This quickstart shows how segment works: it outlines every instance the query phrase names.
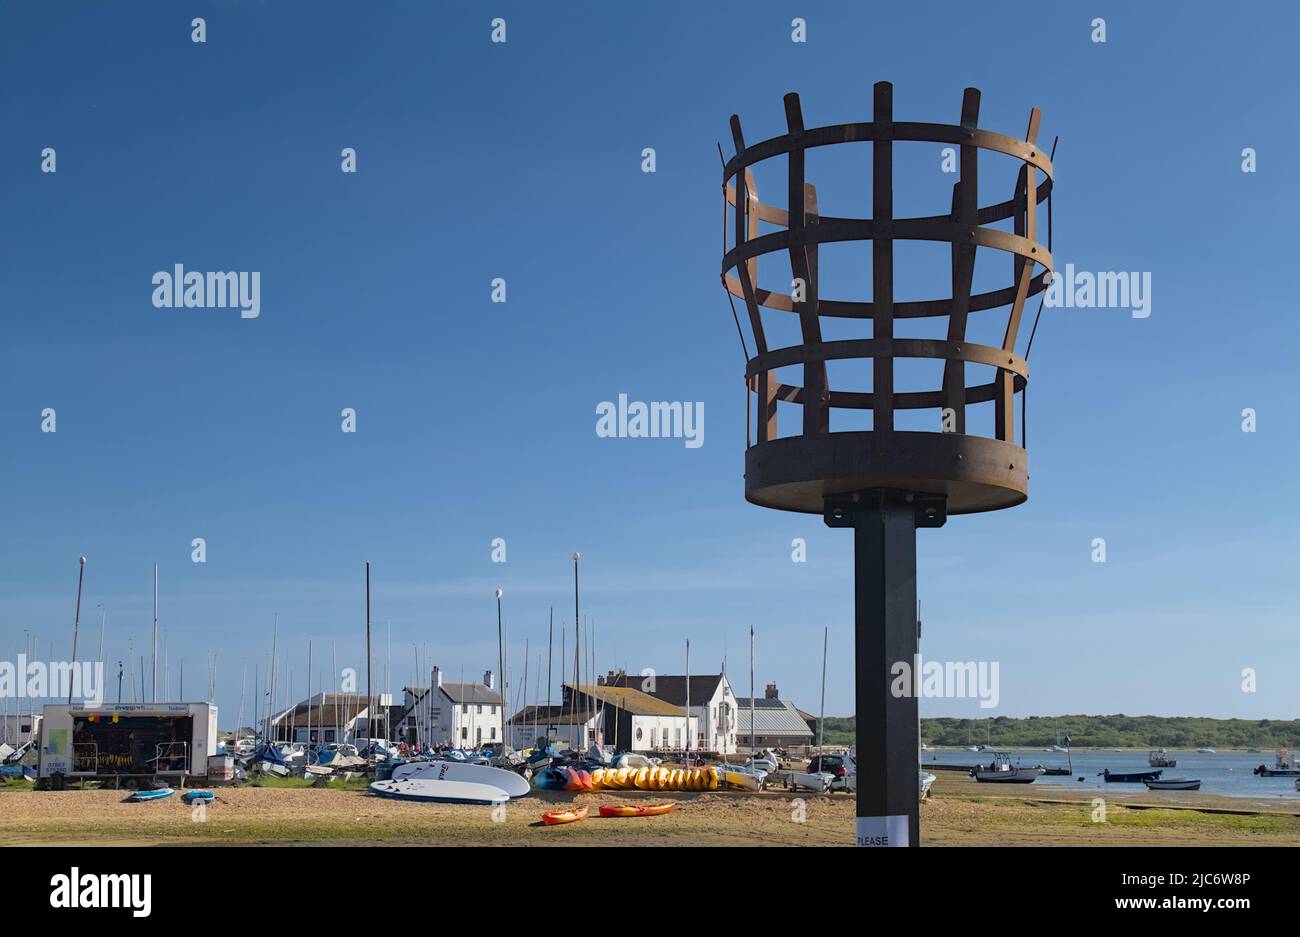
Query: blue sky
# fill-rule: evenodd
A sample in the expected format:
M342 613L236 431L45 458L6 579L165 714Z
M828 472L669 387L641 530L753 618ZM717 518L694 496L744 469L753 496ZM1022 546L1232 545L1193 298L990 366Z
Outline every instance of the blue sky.
M0 399L0 657L11 658L34 633L41 657L68 653L79 553L89 557L82 621L93 649L104 603L110 663L147 638L155 561L173 683L183 657L189 698L204 685L207 655L217 653L222 725L233 722L242 670L265 664L275 614L301 697L309 638L356 665L364 629L362 562L372 561L377 629L391 629L393 687L413 679L416 653L454 674L496 665L494 588L503 587L514 677L521 682L523 640L545 647L548 607L571 629L573 549L583 552L583 610L596 620L599 666L679 672L688 637L694 672L720 666L747 692L747 626L758 629L757 676L809 711L818 705L821 627L830 626L829 713L852 709L851 537L813 517L763 510L743 500L743 357L718 276L721 215L717 142L730 154L729 115L740 113L750 142L783 132L782 94L798 90L809 126L869 119L872 82L893 81L896 118L957 123L963 87L982 89L981 127L1021 135L1031 105L1043 109L1043 139L1059 138L1053 250L1059 265L1152 273L1152 316L1105 308L1045 310L1032 356L1029 503L919 534L925 656L1001 663L1001 707L925 699L923 715L1113 712L1280 718L1295 716L1296 322L1290 270L1296 241L1294 7L1201 13L1177 4L932 4L894 9L812 2L691 5L344 3L40 4L0 3L0 272L4 307ZM153 308L151 276L180 262L189 270L260 270L262 315L246 321L233 310ZM704 402L706 443L597 437L595 405L618 397ZM828 214L868 214L870 160L809 160ZM920 214L948 207L938 146L910 150L895 202ZM948 280L946 251L905 260L917 296ZM868 279L850 266L836 269L845 294ZM508 42L489 42L491 17L507 19ZM341 148L357 149L359 172L340 173ZM808 20L807 44L789 41L794 16ZM207 18L207 43L190 42L192 17ZM489 302L492 278L507 279L508 302ZM358 432L340 432L341 408L356 408ZM1259 172L1240 171L1242 148L1258 150ZM1242 408L1258 410L1258 433L1240 431ZM56 148L58 173L40 172L42 148ZM207 540L207 564L190 562L192 538ZM808 563L790 562L794 537L807 539ZM1090 42L1092 18L1106 18L1107 43ZM1242 668L1258 670L1258 692L1241 692ZM1094 537L1106 538L1108 562L1090 562ZM656 148L657 173L641 172L642 148ZM506 538L507 563L490 562L494 537ZM41 433L43 408L57 410L57 433Z

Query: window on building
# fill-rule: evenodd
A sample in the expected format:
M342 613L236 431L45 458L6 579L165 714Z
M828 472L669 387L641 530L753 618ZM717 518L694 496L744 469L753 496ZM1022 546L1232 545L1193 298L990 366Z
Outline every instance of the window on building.
M467 704L462 704L462 714L469 714L469 704L465 703Z
M461 729L461 740L468 740L468 727L462 726Z
M643 736L643 732L642 728L638 726L635 731L635 738L638 742L642 740Z
M490 729L490 738L493 742L497 740L497 730L495 726Z
M483 704L478 704L477 711L478 714L483 714L484 712L484 708Z

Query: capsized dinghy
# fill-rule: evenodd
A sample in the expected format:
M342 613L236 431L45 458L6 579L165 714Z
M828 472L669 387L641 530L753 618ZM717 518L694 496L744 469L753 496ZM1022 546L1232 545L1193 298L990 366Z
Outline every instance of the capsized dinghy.
M511 799L529 795L531 788L529 782L516 772L500 768L467 762L440 761L413 762L400 765L393 770L391 780L396 781L412 780L455 781L489 785L504 791Z
M395 799L426 802L494 805L507 802L510 798L509 794L500 788L491 785L464 781L442 780L408 779L371 782L369 789L373 794Z
M209 790L196 789L184 792L181 796L181 800L188 805L197 802L212 803L215 799L215 794Z

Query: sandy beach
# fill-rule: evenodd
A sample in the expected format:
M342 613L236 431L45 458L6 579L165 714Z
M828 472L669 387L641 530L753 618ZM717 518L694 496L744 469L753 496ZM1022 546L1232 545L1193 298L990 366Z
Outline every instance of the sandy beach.
M217 802L200 813L172 798L157 803L123 803L124 792L101 790L50 792L0 790L0 846L53 844L298 845L344 844L729 846L852 845L854 800L843 794L798 797L780 791L755 795L727 792L638 795L542 793L510 803L503 813L479 806L423 804L378 798L356 790L240 787L217 790ZM1096 822L1095 792L1042 789L988 792L987 786L945 771L921 811L923 845L1300 845L1300 804L1174 793L1129 793L1106 797L1104 822ZM595 807L604 802L649 802L675 801L679 808L666 816L638 819L602 819ZM560 827L545 827L538 822L543 811L571 803L592 807L588 820Z

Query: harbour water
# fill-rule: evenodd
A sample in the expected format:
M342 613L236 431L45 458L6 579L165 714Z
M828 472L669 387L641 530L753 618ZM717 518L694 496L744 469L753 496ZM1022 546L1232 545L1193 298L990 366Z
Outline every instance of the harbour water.
M1252 773L1259 764L1273 766L1275 751L1256 753L1235 751L1212 754L1170 750L1167 754L1178 762L1176 768L1162 768L1162 779L1201 778L1201 793L1232 797L1289 798L1300 803L1300 793L1296 790L1294 777L1261 777ZM1064 753L1007 749L1013 764L1024 766L1073 767L1071 776L1042 776L1033 783L1035 787L1055 785L1081 789L1140 791L1144 789L1143 784L1107 783L1100 775L1104 768L1114 772L1150 771L1147 750L1103 751L1073 751L1068 759ZM944 749L924 751L922 763L965 764L990 763L992 753Z

